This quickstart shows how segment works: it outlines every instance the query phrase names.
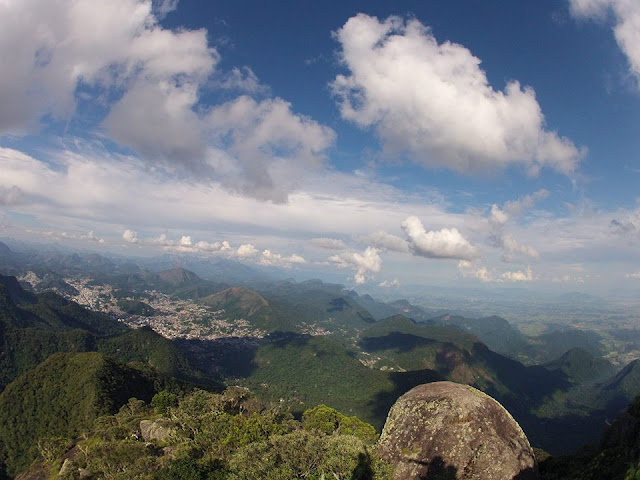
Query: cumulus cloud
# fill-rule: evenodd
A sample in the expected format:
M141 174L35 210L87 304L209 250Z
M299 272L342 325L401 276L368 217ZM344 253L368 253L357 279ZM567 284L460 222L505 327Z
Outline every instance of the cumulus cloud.
M528 266L524 271L520 270L518 271L508 271L504 273L500 276L500 279L507 282L524 282L533 281L532 269Z
M534 280L530 266L527 266L525 270L507 271L500 273L494 270L490 271L486 266L467 261L460 261L458 264L458 269L464 278L474 278L486 283L487 282L526 282Z
M371 245L380 249L398 252L409 252L409 243L405 240L397 236L381 230L379 230L367 236L364 240Z
M569 0L571 13L578 18L604 19L610 11L616 22L613 29L616 40L620 48L627 58L631 74L635 77L639 89L640 87L640 3L634 0Z
M135 244L139 243L140 240L139 240L137 232L128 229L123 232L123 233L122 237L125 242Z
M155 237L141 238L134 230L124 230L122 237L125 242L142 246L160 247L169 251L183 253L218 254L255 262L262 265L289 268L295 265L306 264L306 259L298 254L284 255L266 248L261 252L252 244L243 244L234 249L227 240L214 242L202 241L193 242L191 235L183 235L174 240L163 233ZM90 231L88 236L70 236L64 233L61 235L67 238L82 239L87 239L104 243L104 241L96 236Z
M383 21L364 14L357 14L334 34L341 46L341 57L350 74L337 76L330 86L338 99L342 117L362 127L375 127L387 151L405 151L417 162L428 168L447 168L466 173L480 172L489 168L502 168L514 163L523 165L530 174L536 174L544 166L568 175L575 170L583 153L568 139L545 129L545 119L532 88L522 86L516 81L510 81L503 91L496 91L490 85L478 59L466 47L447 41L439 44L429 28L415 19L404 20L398 17L390 17Z
M50 236L63 239L74 240L86 241L95 243L100 244L105 244L105 239L96 235L94 231L90 230L87 234L81 234L69 232L64 231L58 234L54 232L50 232Z
M214 108L207 115L206 122L214 147L209 154L209 162L222 177L223 184L236 191L259 199L280 202L286 201L289 192L295 188L304 170L320 167L325 159L324 151L334 142L335 134L330 128L321 125L310 118L292 113L290 104L282 99L269 99L258 102L248 96L242 96L232 101Z
M329 257L329 261L334 263L341 268L351 268L355 270L354 278L355 284L363 284L372 274L380 271L382 262L378 249L373 247L369 246L362 253L358 252L347 252Z
M306 170L323 164L326 149L334 143L334 131L292 111L290 104L279 98L256 101L245 95L222 105L204 105L201 90L206 85L237 90L255 94L264 91L255 75L247 66L219 74L220 82L211 81L220 59L217 49L208 46L206 30L171 30L163 27L157 20L177 7L177 0L114 0L97 4L93 1L53 2L46 0L7 0L0 3L0 57L10 66L0 78L0 134L20 134L32 130L41 119L57 118L70 119L86 103L103 106L104 117L98 127L117 143L134 151L147 163L205 182L220 182L226 189L263 200L285 202Z
M317 237L319 238L314 238L310 240L310 244L316 247L331 250L342 250L346 249L346 245L343 240L333 238L323 237Z
M236 256L242 258L249 258L254 257L258 254L258 250L254 245L250 244L243 244L238 247L235 253Z
M170 83L179 92L183 85L188 91L204 80L213 69L218 59L217 51L208 47L205 30L173 32L160 27L153 13L151 1L119 0L96 3L90 0L81 0L73 2L52 2L45 0L11 0L0 3L0 54L12 68L5 71L0 82L0 101L3 105L0 115L0 131L22 130L35 119L47 113L66 118L74 112L76 105L75 90L82 85L121 88L131 81L139 82L149 87ZM163 1L157 11L168 12L177 2Z
M408 238L409 248L413 254L429 258L443 258L463 260L471 260L477 256L477 249L455 228L444 228L440 230L427 232L419 218L414 216L410 216L402 223L402 227Z
M461 273L463 277L468 278L475 278L480 280L484 282L488 282L493 281L493 279L487 268L484 266L479 266L469 261L461 260L458 264L458 269Z
M392 279L394 280L385 280L379 283L378 286L384 288L398 288L402 285L401 284L397 278Z
M258 262L259 264L267 266L278 266L286 268L290 268L292 265L299 264L305 264L306 260L302 256L295 254L288 256L284 256L276 252L272 252L270 249L265 249L262 253L259 261Z
M198 250L206 252L225 252L231 250L231 246L227 240L220 242L216 242L198 241L195 246Z
M214 242L202 241L193 242L191 235L182 235L176 239L169 238L166 233L162 233L154 237L140 237L138 233L132 230L128 229L123 232L122 238L125 242L135 244L142 246L157 247L170 251L185 253L235 253L228 241L218 241ZM241 256L249 256L250 249L251 245L242 245Z

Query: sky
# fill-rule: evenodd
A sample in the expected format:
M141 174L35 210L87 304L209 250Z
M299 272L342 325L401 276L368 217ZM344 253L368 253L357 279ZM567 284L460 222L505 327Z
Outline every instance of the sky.
M415 284L574 289L640 285L640 2L633 0L544 0L524 2L442 0L344 2L160 0L0 0L0 214L0 237L59 242L81 248L134 255L170 253L235 259L250 264L279 267L292 276L332 276L349 285L394 288Z

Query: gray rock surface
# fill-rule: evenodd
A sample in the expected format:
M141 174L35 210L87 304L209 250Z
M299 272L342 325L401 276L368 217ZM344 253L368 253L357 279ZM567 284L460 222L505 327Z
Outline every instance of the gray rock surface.
M390 411L378 444L380 455L395 466L394 480L441 480L530 480L538 478L534 455L526 436L518 424L498 402L487 395L472 387L451 382L435 382L416 387L399 398Z
M147 420L142 420L139 427L142 439L147 442L159 441L162 442L169 440L171 435L175 434L176 430L169 422L165 422L161 420L157 421Z

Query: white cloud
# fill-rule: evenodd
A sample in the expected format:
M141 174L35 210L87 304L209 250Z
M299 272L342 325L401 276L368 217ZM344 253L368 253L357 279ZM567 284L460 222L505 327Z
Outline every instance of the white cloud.
M258 78L250 67L245 66L241 68L235 67L220 80L216 85L221 88L225 89L242 91L250 94L265 93L269 90L266 86L261 84Z
M258 250L257 249L254 245L250 244L243 244L238 247L235 253L237 257L244 258L249 258L254 257L258 254Z
M504 202L504 211L513 216L517 216L522 214L533 207L537 201L543 200L549 196L549 191L545 189L540 189L532 194L523 196L517 200Z
M640 88L640 3L635 0L569 0L570 10L575 17L580 18L604 19L607 13L611 11L615 17L614 34L619 47L628 59L630 71L637 81L638 88Z
M512 282L524 282L533 281L532 269L528 266L525 271L510 271L503 273L500 277L503 281Z
M488 221L490 232L490 241L493 246L502 250L502 260L506 262L511 262L515 256L523 255L528 257L537 259L540 256L538 251L532 247L518 243L511 233L506 232L505 225L513 218L517 218L533 207L536 201L546 198L549 193L547 190L542 189L532 194L524 196L517 200L505 202L504 209L500 209L499 205L493 204L488 217Z
M12 0L0 3L0 57L12 69L5 69L0 79L0 135L31 132L39 121L50 117L69 119L75 114L83 115L83 101L104 107L105 117L95 127L120 145L134 150L147 164L203 182L220 182L226 189L263 200L285 202L307 170L324 164L326 150L334 143L335 133L331 129L293 111L290 104L279 98L256 101L245 95L218 106L204 105L201 90L205 85L257 93L265 91L249 67L231 69L229 74L220 73L221 82L210 81L221 56L207 44L207 30L169 30L161 26L156 15L163 16L178 6L176 0L162 0L153 4L150 0L111 0L97 4L93 1L53 2L46 0Z
M295 254L288 256L284 256L276 252L272 252L270 249L265 249L262 253L259 261L258 262L259 264L269 266L278 266L288 268L296 264L305 264L306 260L302 256Z
M306 181L298 192L291 194L291 201L285 205L258 201L251 198L234 195L214 184L195 183L188 178L176 178L159 169L151 170L136 158L112 154L95 145L88 146L80 143L77 151L59 151L42 161L14 149L0 148L0 187L9 188L15 184L29 200L28 204L11 206L14 210L37 216L52 229L64 218L81 218L91 222L102 222L120 236L123 230L118 225L155 234L170 225L173 230L194 232L194 226L204 229L203 235L220 235L216 228L251 231L276 228L288 232L288 236L299 235L309 238L323 238L328 232L345 237L366 235L382 227L388 230L396 228L409 214L416 214L432 223L458 225L478 225L485 220L463 213L451 213L418 197L408 197L401 191L383 184L335 172L320 171Z
M481 172L489 168L502 168L514 163L523 165L529 173L535 174L544 166L568 175L575 170L582 152L569 140L545 129L544 116L531 87L522 88L518 81L510 81L503 91L496 91L489 85L486 75L479 67L480 61L464 46L446 41L439 44L429 29L414 18L405 21L398 17L390 17L382 21L363 13L350 18L335 35L340 44L343 63L349 70L349 75L338 75L332 84L333 93L338 97L342 117L362 127L375 127L386 149L393 152L406 151L417 162L428 168L447 168L466 173Z
M90 0L80 0L72 2L51 2L47 0L11 0L0 4L0 57L12 68L4 70L0 82L0 131L22 131L47 112L59 117L68 117L75 111L76 103L75 93L78 87L85 85L107 88L126 88L128 82L135 80L150 88L163 83L172 83L175 89L180 90L182 84L188 90L204 80L213 69L218 59L216 51L208 47L205 30L173 32L158 26L150 1L118 0L97 3ZM163 2L159 9L166 13L173 2Z
M379 250L373 247L367 247L362 253L358 252L347 252L329 257L329 261L336 263L340 268L350 268L355 269L354 280L357 285L365 283L371 274L380 272L382 261L379 255Z
M167 14L177 9L178 4L179 0L154 0L153 5L154 3L154 9L156 16L160 19L164 18Z
M200 118L192 109L197 101L196 87L183 85L177 86L169 82L150 83L143 80L134 84L111 110L104 123L109 135L120 144L128 146L153 163L164 163L174 168L185 169L189 172L205 172L208 168L205 162L206 144ZM208 172L209 178L214 172Z
M483 282L489 282L493 281L493 279L487 268L484 266L479 266L475 265L471 262L465 260L461 260L458 264L458 268L464 278L475 278L480 280Z
M24 192L20 188L15 185L7 186L0 186L0 205L10 206L13 205L18 205L24 201Z
M398 252L409 252L409 243L405 240L399 237L384 231L380 230L371 234L364 238L365 242L366 242L373 246L384 250L388 250Z
M317 247L330 250L342 250L346 249L346 245L343 240L332 238L324 237L312 238L309 243L314 246Z
M213 242L213 243L205 241L201 241L197 242L195 246L198 250L206 252L225 252L231 250L231 246L227 240L220 242Z
M633 273L629 273L625 274L625 278L634 279L640 279L640 272L635 272Z
M51 237L64 239L71 240L76 240L92 242L92 243L105 244L105 239L95 235L94 231L92 230L85 234L80 234L69 232L64 231L58 234L55 232L51 232Z
M501 246L503 250L503 260L509 262L516 255L521 255L536 259L540 257L539 252L532 247L520 244L514 239L512 235L508 233L504 233L501 238Z
M209 152L209 164L218 172L224 185L233 190L258 199L282 202L287 200L289 192L298 187L298 183L304 171L322 166L325 159L325 151L334 143L335 133L329 128L321 125L307 117L292 113L290 104L279 98L265 100L258 102L247 96L242 96L232 101L214 108L207 114L206 123L214 149Z
M123 233L122 237L125 242L130 243L139 243L138 233L128 229L123 232Z
M164 233L152 238L141 238L136 231L125 230L122 237L125 242L143 246L160 247L169 251L183 253L216 254L234 257L247 261L253 261L262 265L289 268L293 266L307 263L304 257L298 254L284 255L266 248L261 252L252 244L243 244L234 250L227 240L214 242L202 241L193 242L191 235L182 235L176 240L171 239ZM93 232L89 232L89 236L73 236L63 233L61 237L77 239L87 239L103 243L105 241L94 236Z
M276 204L230 194L216 185L208 185L166 175L162 169L151 170L136 158L111 154L94 145L80 145L77 151L59 151L48 154L45 162L13 149L0 148L0 187L9 188L14 185L24 192L25 202L0 208L4 217L2 228L6 235L24 238L49 231L84 232L92 230L109 242L120 237L126 228L138 233L140 249L169 248L184 235L191 235L194 254L232 256L239 244L251 243L262 252L265 248L288 255L292 252L303 254L311 270L316 267L318 250L309 246L309 238L353 238L358 241L379 230L394 232L408 216L415 216L436 231L445 226L458 229L478 251L478 257L490 272L499 265L501 250L479 248L489 234L488 213L470 210L450 212L441 204L433 204L423 197L407 195L396 189L374 181L335 172L318 172L314 182L306 181L288 204ZM640 252L637 241L640 228L640 208L600 209L578 203L575 209L556 212L522 211L525 221L511 214L504 228L517 240L523 239L540 253L540 259L532 266L539 278L550 279L564 275L565 269L555 269L552 265L580 263L588 266L597 262L598 269L611 268L611 278L638 270L634 265L640 265ZM449 281L456 265L443 261L425 271L422 264L402 255L390 255L390 261L401 263L403 275L398 277L404 284L423 278ZM633 223L638 228L623 235L611 227L612 218L624 225ZM26 234L21 220L28 217L33 234ZM209 252L199 241L207 241L213 251ZM609 267L612 261L627 268ZM222 252L224 241L229 245L229 250ZM497 270L493 277L498 278L502 272ZM251 261L260 260L257 254Z
M401 284L397 278L392 279L394 280L385 280L379 283L378 286L384 288L398 288L402 285Z
M429 258L443 258L465 260L471 260L477 256L477 249L469 243L456 228L444 228L438 231L426 231L420 219L414 216L410 216L402 223L402 227L406 234L409 240L409 247L412 252L417 255Z

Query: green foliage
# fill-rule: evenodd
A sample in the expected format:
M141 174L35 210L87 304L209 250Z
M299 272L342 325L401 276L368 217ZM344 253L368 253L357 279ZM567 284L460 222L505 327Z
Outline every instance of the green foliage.
M133 396L149 401L156 392L163 388L177 388L176 382L160 377L152 371L142 371L122 364L96 353L68 353L53 355L35 369L28 372L11 383L0 395L0 451L4 452L8 473L13 474L27 466L38 454L36 447L38 440L49 437L74 438L81 430L89 428L94 420L101 415L114 414L123 404L132 412L141 408L139 401L128 401Z
M107 480L153 479L152 471L155 461L155 452L143 443L132 440L121 440L123 441L100 442L91 446L87 451L85 468L90 472L98 472Z
M545 365L548 370L559 370L566 374L571 381L577 383L581 383L594 382L602 379L614 373L615 369L611 363L604 359L597 357L588 351L582 348L573 348L567 352L558 359Z
M154 476L154 480L205 480L209 479L214 480L222 480L227 476L223 470L218 470L217 476L215 470L201 464L195 458L184 458L171 463L165 468L158 471Z
M318 435L305 430L298 430L289 434L272 436L268 441L253 443L240 450L230 461L231 478L235 480L251 480L255 479L276 480L305 479L318 480L330 478L361 480L377 478L385 478L388 473L375 462L373 462L362 441L351 435Z
M597 446L577 452L575 455L560 457L551 457L540 463L541 480L599 480L603 479L614 480L631 480L640 479L640 395L629 407L626 413L619 417L605 432Z
M384 421L383 415L379 415L372 400L382 392L392 391L394 386L387 373L367 368L358 359L354 353L335 340L325 337L292 337L260 346L256 352L253 361L255 368L247 380L250 387L255 390L264 392L270 399L275 400L282 398L292 405L299 404L312 405L325 404L381 426Z
M624 478L624 480L640 480L640 463L633 466L628 469Z
M53 292L45 292L36 297L21 289L14 277L0 277L0 351L5 352L0 357L0 390L19 375L35 367L53 353L62 352L82 352L95 350L98 336L119 334L127 330L125 326L103 314L90 311L75 303L66 300ZM14 298L23 301L18 307L14 302Z
M355 416L349 417L325 405L319 405L305 411L303 415L302 420L305 430L316 430L328 435L335 433L350 435L354 436L366 443L373 443L377 440L378 436L373 426L362 421Z
M131 299L119 299L117 302L117 306L124 312L132 315L147 316L152 316L155 312L153 308L149 305L139 300Z
M152 400L151 405L155 408L156 412L162 415L168 415L170 408L176 407L178 404L178 396L175 394L164 390L153 396Z
M118 336L98 340L97 351L117 359L122 362L139 362L153 366L158 372L181 379L188 380L197 379L198 373L193 369L184 355L170 340L163 337L148 327L144 327L132 330Z
M98 417L88 431L78 437L73 448L72 470L68 478L76 478L80 468L90 478L102 478L106 480L143 479L154 480L180 480L303 479L314 480L327 479L386 480L391 478L391 468L367 450L367 442L353 435L346 435L337 431L323 433L316 429L307 430L289 414L271 406L260 403L245 388L230 388L221 395L195 389L176 403L172 392L162 392L153 396L157 405L171 404L165 417L159 418L156 409L133 397L115 413ZM60 439L44 439L39 444L46 461L62 463L61 455L71 447ZM142 438L142 425L162 425L173 433L162 438ZM360 430L365 424L331 409L330 413L345 429ZM329 408L316 409L307 415L307 423L329 415Z
M37 446L38 452L45 462L51 463L67 451L71 444L70 439L59 437L45 437L37 440Z

